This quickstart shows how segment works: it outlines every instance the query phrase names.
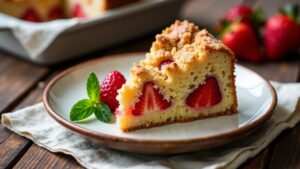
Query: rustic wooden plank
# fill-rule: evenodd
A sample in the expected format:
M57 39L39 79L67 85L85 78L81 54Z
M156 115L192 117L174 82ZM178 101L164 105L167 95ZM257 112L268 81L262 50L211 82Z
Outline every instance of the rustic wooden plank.
M10 137L8 136L12 133L7 130L0 124L0 144L8 137Z
M0 52L0 114L6 111L8 111L26 95L34 86L37 82L45 76L49 71L49 69L45 67L36 66L24 61L9 57L4 55Z
M28 149L32 143L27 139L20 136L8 130L1 125L0 126L0 136L1 140L0 145L0 168L9 168L13 166L15 162L17 162ZM21 108L43 101L42 100L42 93L44 89L44 87L43 83L39 83L36 87L36 89L32 90L28 95L25 100L24 100L17 106L12 110L22 109Z
M75 161L75 159L70 156L60 153L49 153L49 151L39 147L38 146L34 144L29 148L28 152L34 152L34 154L30 153L26 153L21 159L20 162L15 165L14 168L19 169L23 169L24 167L25 166L29 168L43 168L64 169L83 169L83 167ZM47 154L47 156L44 155Z
M281 134L279 136L274 142L275 144L268 167L274 169L283 169L281 168L289 169L300 168L300 145L299 147L300 139L300 124L299 124L295 126L295 128L285 131Z
M7 111L10 111L12 107L18 103L35 85L38 81L46 75L49 70L50 69L32 65L30 63L10 57L0 52L0 110L0 114ZM11 136L11 132L7 130L0 124L0 144L7 148L8 148L7 144L8 143L4 140ZM15 140L17 144L20 140ZM1 150L1 154L5 152ZM16 150L20 148L19 146ZM2 161L2 157L0 161Z
M298 78L299 70L299 63L296 61L290 61L288 62L270 62L258 64L249 63L241 62L240 64L258 73L269 80L271 80L283 82L296 82Z
M249 161L244 164L240 166L240 168L245 169L262 169L266 167L268 163L268 155L270 154L269 149L271 148L266 148L255 157Z
M26 151L30 146L31 142L25 138L18 135L14 133L11 133L8 138L3 141L0 145L0 157L1 155L0 162L0 168L10 168L12 164L20 158Z

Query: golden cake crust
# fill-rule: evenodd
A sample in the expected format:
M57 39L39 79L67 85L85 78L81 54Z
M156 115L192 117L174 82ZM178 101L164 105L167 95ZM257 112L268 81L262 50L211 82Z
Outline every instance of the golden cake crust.
M201 30L195 25L185 20L181 22L177 20L174 24L162 31L162 33L156 36L156 41L152 45L150 52L146 54L146 60L134 65L130 72L136 77L145 78L146 74L145 73L146 71L145 66L149 66L158 67L162 60L171 59L176 61L174 63L170 64L166 67L166 71L170 73L176 73L180 69L179 66L183 67L188 65L196 60L200 60L205 58L206 53L217 52L222 52L226 53L232 57L233 62L235 62L235 58L233 52L220 41L216 39L205 29ZM202 52L203 58L199 58L198 54ZM176 55L173 54L177 52L181 52Z

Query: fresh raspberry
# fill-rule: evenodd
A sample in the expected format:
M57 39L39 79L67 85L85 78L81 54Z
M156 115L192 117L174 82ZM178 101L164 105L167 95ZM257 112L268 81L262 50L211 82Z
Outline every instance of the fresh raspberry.
M122 74L120 72L116 71L112 71L105 77L101 84L100 89L100 100L108 105L112 112L114 112L117 107L119 106L119 102L116 100L117 92L122 86L126 81L126 80Z

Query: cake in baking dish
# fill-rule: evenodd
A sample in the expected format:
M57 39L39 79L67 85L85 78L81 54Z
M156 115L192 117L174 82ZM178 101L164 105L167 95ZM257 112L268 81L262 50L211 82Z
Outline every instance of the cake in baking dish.
M48 21L50 20L62 18L64 15L62 6L64 1L60 0L0 0L0 12L19 18L25 20L33 22L39 22Z
M120 104L116 112L118 127L124 132L145 128L155 127L178 122L185 122L200 119L232 114L237 113L237 102L234 71L235 58L233 52L216 39L207 30L199 30L199 27L187 21L176 21L174 24L162 31L162 33L156 36L156 40L152 45L150 52L146 54L146 58L133 66L130 71L130 77L118 92L117 98Z
M70 18L74 17L81 18L85 18L97 16L103 14L105 11L132 3L139 0L0 0L0 12L22 19L27 21L36 22L40 22L63 18Z
M77 17L82 18L98 16L99 15L110 9L116 8L122 6L138 1L139 0L66 0L65 10L68 17Z

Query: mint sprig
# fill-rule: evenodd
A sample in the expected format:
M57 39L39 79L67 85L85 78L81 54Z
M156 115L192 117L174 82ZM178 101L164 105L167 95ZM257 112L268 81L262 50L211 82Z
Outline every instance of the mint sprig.
M96 75L92 72L89 76L87 80L87 84L86 86L87 92L89 99L83 99L74 104L70 112L70 120L74 122L78 122L83 120L89 117L93 114L95 115L97 119L103 122L107 123L111 122L111 118L112 114L108 106L104 103L99 101L100 93L100 87L99 82Z

